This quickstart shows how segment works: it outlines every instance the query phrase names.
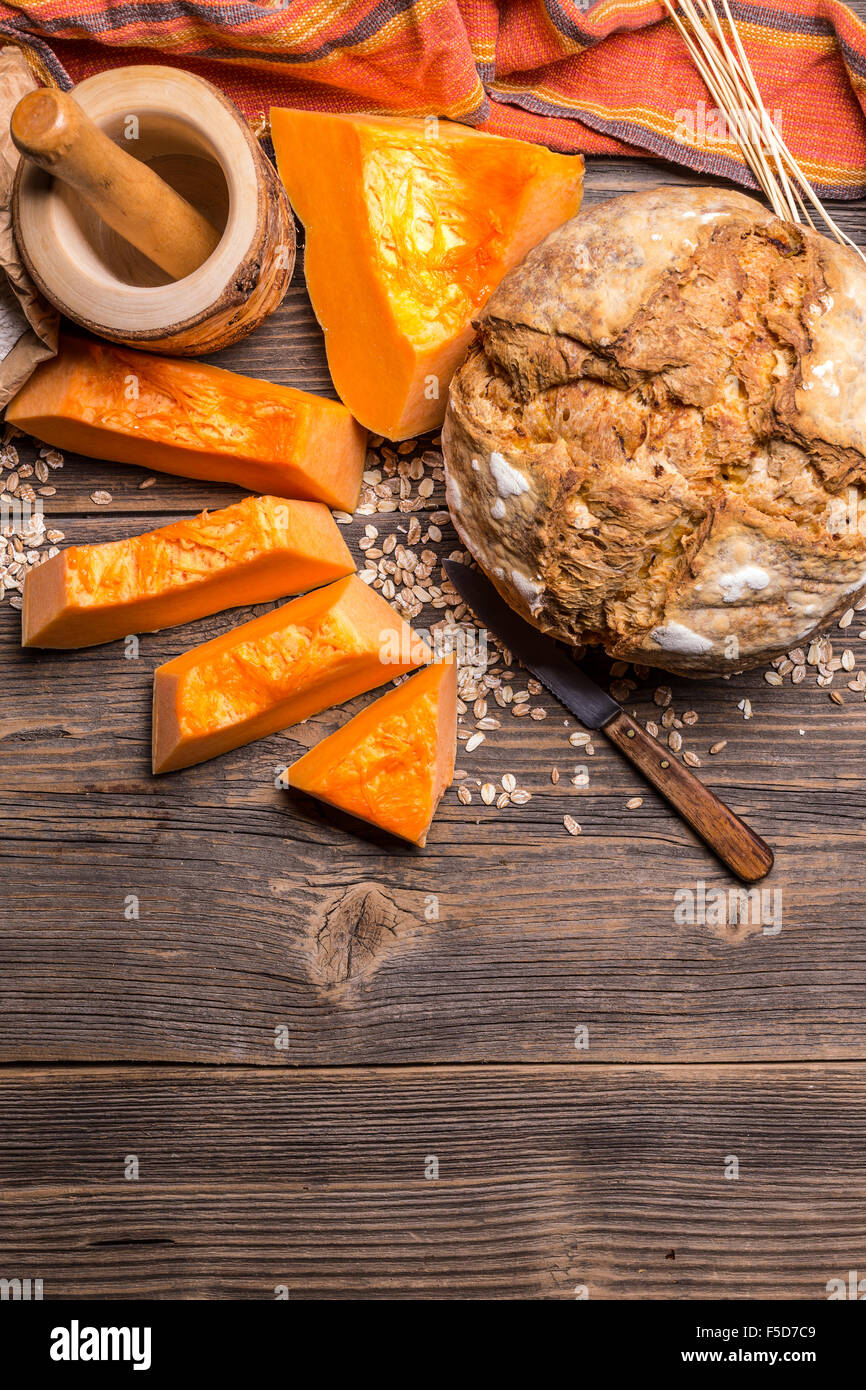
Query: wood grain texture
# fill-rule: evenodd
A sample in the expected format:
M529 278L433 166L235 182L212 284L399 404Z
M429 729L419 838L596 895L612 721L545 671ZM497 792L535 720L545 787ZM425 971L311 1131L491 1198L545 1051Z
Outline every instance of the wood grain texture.
M813 685L769 690L760 671L715 684L662 679L700 717L687 742L703 758L700 773L778 852L756 921L732 911L719 925L676 920L682 894L737 886L617 752L598 737L592 758L567 742L575 726L545 694L545 721L512 720L458 766L493 781L509 770L534 794L528 806L499 810L445 796L424 852L392 843L274 785L282 767L372 697L190 771L156 780L148 774L150 685L155 665L253 615L241 610L142 640L135 660L118 644L79 653L20 652L15 614L0 606L0 1115L0 1272L46 1279L46 1296L270 1298L285 1283L293 1297L571 1297L584 1284L593 1298L826 1297L826 1281L863 1265L866 900L859 867L866 813L866 703L851 694L840 709ZM45 511L71 542L114 538L238 498L237 490L160 476L143 490L144 471L68 457ZM299 276L282 309L254 336L211 361L333 397L320 334ZM707 182L652 161L589 160L586 204L658 182ZM866 208L853 203L833 208L844 227L866 242ZM626 708L647 718L655 678L635 690ZM127 1154L141 1162L139 1182L122 1180ZM343 529L356 556L365 518ZM727 1155L739 1157L740 1181L723 1179ZM569 774L585 762L590 784L574 789ZM125 1066L26 1066L84 1060ZM430 1155L439 1158L439 1179L423 1177ZM855 625L844 639L866 661ZM582 823L581 836L565 834L565 814ZM110 507L94 507L96 489L112 493ZM748 697L755 717L745 722L736 702Z
M459 757L459 766L484 779L510 770L534 797L523 809L460 805L453 789L446 795L424 852L397 845L274 786L281 767L359 708L363 701L184 773L154 780L148 771L150 694L153 666L239 620L226 613L180 630L142 638L139 659L126 660L122 644L67 654L21 652L6 620L0 650L7 697L0 715L0 782L3 788L0 1056L12 1059L177 1059L284 1064L273 1050L273 1027L284 1022L293 1030L292 1064L428 1061L584 1061L571 1044L576 1023L591 1025L596 1059L630 1061L862 1056L866 1020L866 930L859 862L866 797L862 756L864 701L837 707L816 687L766 688L759 671L724 684L672 682L676 704L700 715L689 741L703 756L701 775L777 849L777 867L765 883L767 922L677 923L677 892L735 886L692 834L602 738L591 760L570 746L561 710L544 695L545 722L508 719L492 743ZM384 931L363 972L341 983L322 979L322 929L337 906L345 916L359 887L381 893L402 914L398 935ZM652 714L651 684L636 690L628 708ZM583 762L589 769L589 787L574 789L567 774ZM735 705L751 697L756 715L745 722ZM575 840L563 828L566 813L584 826ZM725 737L729 747L712 759L706 747ZM554 763L566 773L555 787L549 780ZM134 894L139 919L124 918Z
M866 1226L862 1196L866 1171L866 1067L808 1065L801 1067L589 1067L579 1075L562 1068L409 1068L292 1073L135 1068L0 1074L0 1132L4 1133L0 1269L45 1279L45 1297L271 1298L280 1283L296 1298L571 1297L583 1285L591 1298L825 1298L827 1281L861 1265ZM138 1160L138 1180L123 1178L132 1157Z
M743 881L751 883L764 878L773 866L773 853L760 837L661 743L625 711L621 711L601 727L604 734L696 832L724 865Z
M556 703L542 695L546 722L508 721L493 741L458 761L469 774L494 779L511 770L534 797L521 811L461 806L449 791L422 854L365 831L275 787L280 768L358 709L363 700L197 769L157 781L147 771L152 668L247 617L243 609L141 640L139 658L127 660L122 644L70 654L21 652L16 614L0 608L0 751L2 900L0 1058L241 1061L282 1065L271 1044L277 1022L293 1029L292 1063L315 1064L466 1060L583 1061L570 1044L576 1022L592 1025L597 1058L623 1061L862 1056L866 1023L866 916L858 866L866 795L861 749L866 709L858 696L838 709L816 688L767 688L759 671L716 684L671 680L675 703L700 714L692 745L703 758L702 776L777 849L778 863L764 890L780 894L781 932L756 922L680 926L674 919L675 894L701 883L726 891L731 882L637 775L600 739L585 792L572 788L567 773L583 760ZM142 471L71 458L52 478L58 489L47 510L70 542L112 538L233 499L238 491L161 477L141 491ZM321 336L302 286L297 283L287 303L259 334L216 359L229 366L320 391L328 381ZM334 912L348 916L358 890L382 894L401 915L401 934L382 931L363 971L341 982L330 979L322 929ZM587 201L658 178L658 166L590 163ZM651 715L654 680L635 691L628 709ZM99 487L113 492L111 507L95 509L89 494ZM343 529L357 557L364 518ZM577 840L564 834L566 813L584 826ZM735 706L748 696L756 715L746 723ZM124 917L132 896L139 899L139 920ZM726 738L721 757L707 758L707 747ZM555 788L549 778L554 763L566 774ZM446 527L443 552L457 541Z

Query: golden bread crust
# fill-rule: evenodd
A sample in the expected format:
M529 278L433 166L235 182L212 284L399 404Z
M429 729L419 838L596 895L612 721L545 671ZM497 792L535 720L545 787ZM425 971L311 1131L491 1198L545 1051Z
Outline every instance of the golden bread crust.
M783 222L745 195L718 189L660 188L603 203L554 231L495 291L477 325L477 340L453 380L443 436L449 505L462 540L512 607L544 630L569 642L598 642L617 657L696 675L741 670L796 646L855 600L866 584L866 541L853 495L866 470L866 267L853 252L812 231Z

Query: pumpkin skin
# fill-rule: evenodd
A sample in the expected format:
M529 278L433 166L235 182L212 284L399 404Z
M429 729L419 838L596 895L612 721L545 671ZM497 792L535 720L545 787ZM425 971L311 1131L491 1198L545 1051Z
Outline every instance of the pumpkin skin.
M368 429L396 441L439 427L445 414L448 384L472 337L471 321L501 279L545 235L577 212L582 194L583 162L580 156L556 154L540 146L480 133L448 121L357 115L333 115L275 108L271 112L271 127L279 171L306 231L305 276L312 303L324 331L331 375L341 400Z
M422 847L440 799L453 778L456 746L457 704L456 666L450 662L429 665L363 710L340 729L314 747L289 769L289 786Z
M7 407L6 421L59 449L193 478L232 483L254 491L323 502L338 509L352 511L357 503L366 452L366 433L341 403L197 362L167 358L71 336L63 339L58 356L41 364Z
M153 772L160 773L198 763L289 726L383 684L430 660L431 651L383 597L352 575L295 600L157 668L154 678L153 723Z
M353 559L329 510L323 504L272 497L247 498L227 508L188 519L134 537L98 545L69 547L30 570L25 581L22 617L22 644L27 647L75 648L113 641L130 633L150 632L192 621L232 607L269 601L327 584L355 570Z

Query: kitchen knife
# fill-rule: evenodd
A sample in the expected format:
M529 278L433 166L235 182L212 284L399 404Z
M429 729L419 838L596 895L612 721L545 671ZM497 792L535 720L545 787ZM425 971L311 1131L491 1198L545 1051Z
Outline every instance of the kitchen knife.
M587 727L599 730L629 759L734 874L745 882L761 880L773 867L773 853L767 844L666 749L624 711L621 706L581 671L559 644L515 614L481 573L449 559L444 566L453 586L483 624Z

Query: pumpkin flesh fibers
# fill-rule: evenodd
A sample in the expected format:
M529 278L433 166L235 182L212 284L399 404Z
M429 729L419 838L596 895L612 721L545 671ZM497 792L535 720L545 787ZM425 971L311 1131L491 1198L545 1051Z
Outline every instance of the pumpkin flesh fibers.
M131 633L156 631L237 606L270 601L331 582L355 570L352 557L329 510L323 504L271 497L247 498L227 508L188 519L136 536L102 544L70 547L28 571L24 588L21 643L28 647L73 648L109 642Z
M456 666L451 662L431 665L380 698L328 738L322 741L289 769L289 785L422 847L441 796L453 778L456 742L457 708Z
M366 450L366 434L341 403L200 363L154 355L74 337L63 338L58 356L41 363L7 408L6 421L59 449L193 478L234 483L253 491L322 502L351 512L357 503Z
M449 382L473 336L471 321L502 278L539 240L579 211L584 166L580 156L556 154L540 146L484 134L447 121L356 115L344 116L275 108L271 112L271 127L280 174L306 231L305 274L312 303L324 332L331 375L341 399L364 426L390 439L402 439L440 426L444 417Z
M289 726L384 683L430 660L430 650L380 594L352 575L295 600L157 668L154 679L153 732L153 771L159 773L198 763Z

